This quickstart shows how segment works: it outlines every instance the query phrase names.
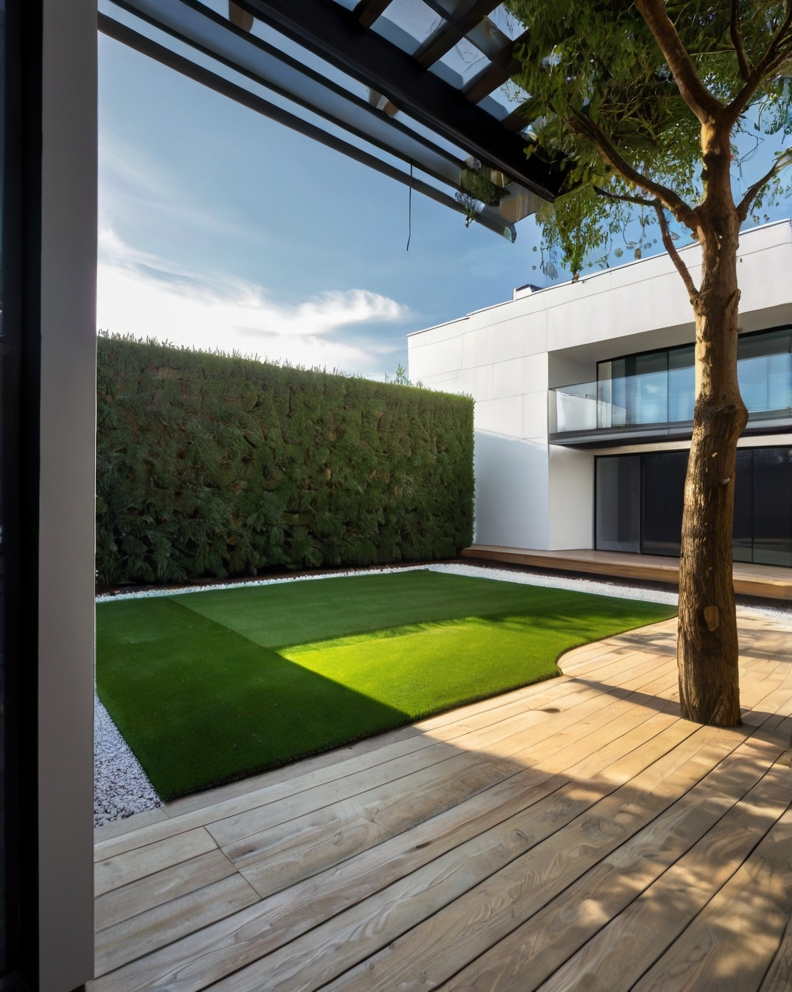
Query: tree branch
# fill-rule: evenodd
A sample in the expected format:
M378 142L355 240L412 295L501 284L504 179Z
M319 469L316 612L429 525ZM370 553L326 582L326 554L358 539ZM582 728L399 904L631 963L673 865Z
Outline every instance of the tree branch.
M789 52L783 49L783 44L792 42L792 0L787 0L784 17L764 53L750 73L749 77L740 91L725 109L726 118L728 123L733 124L745 109L768 73L772 71L781 60L788 56Z
M657 213L663 244L672 260L684 283L692 303L697 298L698 292L687 267L678 252L671 236L663 206L659 199L648 199L643 197L626 194L618 194L594 185L594 189L597 194L613 200L627 202L653 208Z
M635 0L635 4L655 39L671 71L681 95L688 106L702 124L708 123L719 117L723 110L723 106L710 92L702 81L695 66L667 12L664 0Z
M597 194L612 200L626 202L653 208L658 201L654 199L648 199L642 196L615 193L607 190L596 185L592 186Z
M659 201L655 201L654 205L658 218L663 243L683 281L688 292L691 302L695 303L699 292L695 285L688 269L678 252L671 236L663 206Z
M777 158L775 163L768 172L748 188L744 196L737 207L737 213L741 223L745 221L752 204L762 188L792 162L792 149L788 149Z
M628 182L645 190L667 207L678 221L684 224L695 234L697 227L694 210L675 192L643 175L630 165L615 148L601 129L588 117L577 111L573 111L575 120L597 147L603 158Z
M751 70L745 52L740 31L739 18L739 0L732 0L732 4L730 26L730 35L734 48L738 62L740 74L744 81L749 81L751 74Z

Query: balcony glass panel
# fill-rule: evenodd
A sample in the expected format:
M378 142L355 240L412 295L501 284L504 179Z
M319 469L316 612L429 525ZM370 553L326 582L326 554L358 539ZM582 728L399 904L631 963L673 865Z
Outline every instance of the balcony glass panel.
M561 433L584 430L594 430L601 426L598 412L597 383L584 383L567 387L551 392L550 425L551 432Z
M550 434L585 432L655 424L684 424L692 422L695 390L694 345L629 356L598 363L598 381L557 387L550 390ZM784 328L740 337L738 354L738 376L742 394L752 421L792 415L792 329Z

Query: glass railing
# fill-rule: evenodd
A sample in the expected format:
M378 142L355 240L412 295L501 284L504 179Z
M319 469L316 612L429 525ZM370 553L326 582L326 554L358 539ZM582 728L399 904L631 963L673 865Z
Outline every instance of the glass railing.
M692 422L694 399L694 368L688 366L553 388L549 392L549 431L551 435L654 425L686 424ZM742 395L749 412L749 421L789 417L792 413L792 354L785 352L742 359L738 361L738 379Z

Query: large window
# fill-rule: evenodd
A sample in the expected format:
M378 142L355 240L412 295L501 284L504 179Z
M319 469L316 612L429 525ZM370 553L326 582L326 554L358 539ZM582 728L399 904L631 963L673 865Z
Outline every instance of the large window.
M628 455L606 456L596 458L596 497L595 520L596 546L599 550L638 551L647 554L679 556L684 486L688 456L688 451L667 451ZM737 460L733 546L733 560L792 567L792 447L758 447L739 450Z
M692 420L695 388L693 344L626 356L597 363L597 392L600 403L600 427L688 422ZM792 328L785 327L740 336L738 344L738 375L742 396L752 416L786 412L792 408Z
M792 448L765 448L752 450L752 535L753 561L759 563L792 566Z
M682 518L684 483L687 466L687 452L653 452L642 455L642 495L641 518L642 524L641 549L644 554L679 555Z
M738 374L741 393L749 413L784 410L792 405L792 333L788 327L777 330L742 336L738 344Z
M640 552L640 486L641 456L622 456L613 458L604 457L596 459L596 547L602 550Z

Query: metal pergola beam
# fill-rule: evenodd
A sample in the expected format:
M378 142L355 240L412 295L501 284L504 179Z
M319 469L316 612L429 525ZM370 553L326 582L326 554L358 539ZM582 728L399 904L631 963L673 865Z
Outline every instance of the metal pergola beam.
M464 162L397 120L391 119L364 100L273 46L235 26L229 21L194 0L111 0L114 4L276 93L335 124L364 141L420 169L427 174L458 189Z
M392 102L439 135L471 153L486 164L494 167L545 199L553 200L560 190L562 175L560 171L534 157L526 158L524 140L506 129L493 117L435 74L423 70L414 58L374 32L362 28L354 13L329 0L238 0L239 5L287 36L364 84L386 95Z
M150 38L100 12L98 16L98 26L100 31L110 37L252 110L343 154L365 165L459 213L465 214L464 206L447 194L311 123L291 113L162 45ZM516 236L513 225L502 219L495 209L487 207L477 215L476 222L513 241Z
M383 13L393 0L361 0L354 9L354 15L360 24L364 27L370 27Z

